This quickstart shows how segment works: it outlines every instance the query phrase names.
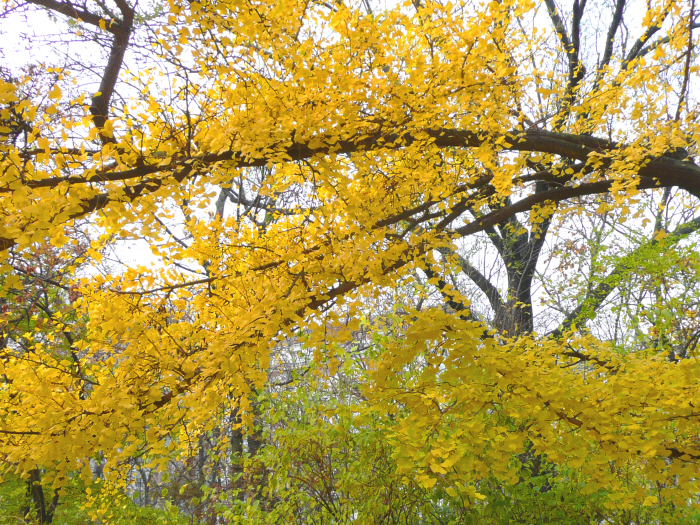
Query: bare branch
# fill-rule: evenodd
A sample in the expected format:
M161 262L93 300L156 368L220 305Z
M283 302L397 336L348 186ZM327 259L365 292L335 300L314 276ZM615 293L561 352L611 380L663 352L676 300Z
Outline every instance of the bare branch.
M568 81L563 98L561 112L556 123L561 123L569 112L574 96L575 89L584 77L585 73L585 68L579 59L580 43L580 24L586 4L586 0L574 0L572 19L572 33L569 39L565 25L558 12L557 7L553 0L545 0L548 13L565 51L567 55L568 65Z
M608 65L612 57L614 43L617 31L622 21L625 4L625 0L617 0L613 16L606 38L606 43L603 56L598 66L596 77L594 91L597 87L602 79L603 72Z
M691 0L691 3L688 26L688 43L686 53L684 68L684 75L677 108L674 120L679 121L682 109L687 93L689 86L691 57L693 48L693 26L692 22L695 8L695 0Z

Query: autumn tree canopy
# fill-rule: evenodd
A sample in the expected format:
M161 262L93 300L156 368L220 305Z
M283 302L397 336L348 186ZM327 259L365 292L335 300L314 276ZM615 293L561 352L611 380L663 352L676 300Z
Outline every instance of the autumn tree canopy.
M228 425L253 434L263 395L285 386L290 408L299 401L293 382L320 391L343 374L354 379L324 421L346 437L375 429L387 448L385 475L479 510L491 502L490 482L527 487L527 476L548 478L540 493L572 478L612 513L649 507L682 510L698 503L700 467L700 366L697 361L700 268L695 233L699 228L698 8L694 0L428 1L393 3L291 0L179 1L160 2L40 0L4 0L4 22L42 15L58 27L43 62L4 67L0 81L0 189L3 331L0 367L0 456L5 473L28 477L41 470L45 487L59 490L78 472L91 479L90 459L104 458L104 501L124 488L125 470L135 456L155 467L185 454L194 439ZM275 372L293 349L297 341L314 355L311 363L283 374ZM136 241L148 246L148 257L122 264L114 258ZM293 450L296 445L268 417L268 441ZM288 462L268 457L267 491ZM312 408L322 414L330 399L319 396ZM270 517L285 506L260 508Z

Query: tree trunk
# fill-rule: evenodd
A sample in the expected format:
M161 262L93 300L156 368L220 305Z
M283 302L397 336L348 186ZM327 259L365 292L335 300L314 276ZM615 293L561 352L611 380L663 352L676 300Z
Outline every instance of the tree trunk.
M30 476L27 482L27 490L34 507L37 522L41 525L46 525L52 523L54 512L58 504L59 495L56 489L49 505L47 507L41 480L41 473L38 468L30 471L29 474Z

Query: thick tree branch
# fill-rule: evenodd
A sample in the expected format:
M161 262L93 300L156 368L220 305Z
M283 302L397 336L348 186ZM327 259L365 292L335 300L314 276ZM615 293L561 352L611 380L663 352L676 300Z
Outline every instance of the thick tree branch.
M503 208L485 215L479 219L461 227L455 229L451 232L462 237L483 231L487 228L507 220L510 216L527 211L535 205L544 203L548 201L557 202L580 196L607 193L613 185L613 180L605 180L592 183L584 184L574 187L565 187L552 189L542 193L531 195L518 201L508 208ZM645 177L641 179L637 187L639 189L649 189L659 187L658 182L654 179Z
M90 109L95 127L99 130L100 139L104 143L111 143L115 142L112 134L104 129L109 116L109 107L124 59L133 27L134 11L125 0L117 0L117 5L121 12L123 18L106 18L81 8L76 7L70 0L63 2L52 0L28 0L29 3L41 6L60 14L90 24L114 35L107 64L103 72L98 90L92 97Z
M103 73L98 92L92 98L90 110L93 117L93 123L99 131L103 143L115 142L113 136L105 131L104 127L109 117L109 107L124 59L133 25L134 11L122 0L118 5L124 17L120 23L122 30L115 34L110 51L108 62Z
M639 50L634 58L638 58L646 55L653 51L659 46L668 43L671 39L667 36L655 41ZM696 22L689 25L693 29L700 29L700 23ZM626 69L628 65L628 61L624 61L622 65L622 70Z
M532 296L532 282L544 242L553 217L553 213L543 219L539 226L533 226L531 232L520 246L518 252L513 255L519 258L513 266L516 271L512 277L515 282L510 283L515 297L520 306L520 317L523 324L522 328L530 331L534 330L533 321ZM537 182L538 190L535 195L546 193L550 189L546 183Z
M691 58L693 47L693 24L691 23L694 15L695 7L695 0L691 0L688 28L688 41L685 60L683 81L679 96L678 104L674 120L679 121L685 99L688 95L688 91L690 78L690 70Z
M308 143L294 143L280 148L276 154L252 158L233 151L216 154L206 154L194 158L177 160L164 166L147 165L119 172L98 172L80 177L60 177L23 182L23 186L28 188L55 187L65 183L69 185L91 183L125 181L136 178L141 179L136 185L120 190L117 195L102 193L80 204L80 209L70 214L69 220L81 217L102 208L114 200L134 200L142 195L154 192L173 176L176 182L181 182L202 168L206 168L221 162L229 162L238 168L264 166L271 162L302 160L331 153L342 154L383 149L399 149L420 141L414 134L408 132L400 134L381 134L363 135L353 140L333 141L333 145L323 145L311 148ZM620 147L616 142L585 135L575 135L539 130L528 130L524 132L514 131L506 135L509 144L502 151L521 151L546 153L585 162L591 153L612 151ZM656 179L660 187L676 186L700 198L700 167L690 162L677 160L668 154L651 160L638 171L641 178ZM431 137L431 143L440 148L458 147L478 147L489 139L472 131L448 129L429 129L422 133ZM545 192L554 201L570 198L579 194L587 194L588 189L598 186L583 185L576 188L561 188ZM565 184L569 178L549 171L523 177L521 181L546 180L558 184ZM0 250L4 250L15 244L15 239L0 238ZM493 227L511 217L511 213L504 213L502 219L485 223L484 227ZM513 205L521 212L530 208L524 206L529 200L525 199ZM610 187L609 181L600 181L601 189L592 193L608 191ZM142 179L145 175L169 172L167 176ZM9 193L13 190L8 186L0 189L0 193ZM500 218L500 210L488 215ZM577 164L575 169L582 168L583 164ZM479 183L488 181L484 177ZM647 181L644 186L651 187Z
M122 20L110 18L106 18L75 6L69 1L65 2L61 2L53 0L27 0L28 3L44 7L57 13L62 14L76 20L81 21L102 29L114 35L128 35L130 28L125 28Z
M179 158L165 165L145 165L122 171L96 171L84 176L71 176L23 181L23 186L30 188L55 187L63 183L76 184L122 181L174 170L186 166L206 167L221 162L231 162L235 168L263 167L272 162L290 162L331 154L347 154L376 150L398 150L421 141L414 132L400 133L380 133L359 135L353 139L337 141L334 136L318 137L313 142L333 143L310 148L309 143L294 143L267 148L274 154L257 157L248 156L235 151ZM514 130L503 134L509 144L502 148L503 151L535 152L546 153L585 162L591 153L613 151L623 146L617 142L586 135L578 135L534 129L524 131ZM462 148L477 147L501 137L485 137L477 132L445 128L423 130L421 134L430 136L430 143L441 148ZM692 164L679 161L670 156L663 156L654 160L642 169L652 176L656 173L673 172L682 177L700 193L700 168ZM0 193L11 192L9 187L0 188Z
M569 53L572 48L572 44L565 25L559 14L558 9L554 1L555 0L544 0L548 14L552 22L556 32L566 52Z
M579 59L580 53L580 26L587 0L574 0L572 19L572 38L571 40L572 48L569 59L569 74L570 84L569 89L573 89L580 81L583 77L584 73L584 68Z
M115 35L110 52L109 59L104 71L100 84L98 92L92 97L90 109L95 127L99 130L101 139L103 143L114 143L115 141L111 133L104 132L104 128L109 116L109 107L123 62L128 43L129 35Z

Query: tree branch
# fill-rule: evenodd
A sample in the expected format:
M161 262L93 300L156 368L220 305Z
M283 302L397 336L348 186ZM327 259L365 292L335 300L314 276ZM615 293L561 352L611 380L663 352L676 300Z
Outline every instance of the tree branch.
M111 134L104 131L104 127L109 116L109 107L123 62L133 25L134 11L125 2L119 1L118 5L124 17L120 23L122 30L115 34L110 51L108 62L103 73L98 92L92 97L90 111L93 117L93 123L99 131L102 143L111 143L116 142Z
M27 0L28 3L44 7L50 10L69 17L76 20L81 21L102 29L116 36L126 34L130 29L125 28L122 20L110 18L106 18L83 9L75 7L71 1L61 2L54 0ZM104 29L100 23L99 22L104 22Z
M606 38L606 43L603 56L598 66L593 90L595 91L601 82L604 71L608 65L612 57L614 43L617 31L622 21L625 4L625 0L617 0L613 16Z
M595 317L595 313L628 272L641 252L649 248L658 246L660 241L653 238L649 243L644 243L631 253L624 257L608 275L595 288L589 292L581 303L571 312L557 329L549 333L547 337L559 338L576 323L580 321L586 321ZM700 217L699 217L678 227L664 239L664 242L676 242L684 236L700 230Z
M95 127L99 130L100 138L103 144L115 142L114 138L104 128L109 116L109 107L120 72L132 30L135 11L123 0L116 0L117 5L121 12L123 18L106 18L81 8L77 8L71 1L61 2L54 0L26 0L30 3L41 6L79 21L82 21L108 32L114 35L107 64L104 69L98 90L92 97L90 109Z
M661 17L659 21L649 26L644 33L635 43L630 49L622 64L621 69L623 70L627 69L629 63L640 56L640 52L643 48L644 44L656 33L660 30L663 23L670 11L673 2L669 2L669 3L662 13Z
M615 182L611 180L605 180L592 183L584 184L574 187L564 187L552 189L545 192L528 196L518 201L508 208L503 208L485 215L479 219L450 232L462 236L467 236L484 230L489 227L505 221L511 216L531 209L534 205L544 203L548 201L557 202L580 196L607 193ZM654 179L646 177L641 179L637 189L648 189L660 187L658 182Z
M505 308L498 290L480 271L470 264L468 260L460 255L452 249L446 248L442 248L438 250L444 257L451 257L457 260L463 273L469 277L479 288L486 296L492 308L498 316L499 311Z
M587 0L574 0L572 16L572 33L570 39L567 33L565 25L559 14L554 0L544 0L547 10L556 32L567 55L568 67L568 80L562 103L561 114L559 115L558 122L562 122L568 114L573 101L575 89L584 77L585 73L585 68L579 59L580 41L580 24L586 4Z
M264 167L271 162L290 162L332 154L347 154L376 150L398 150L422 141L413 132L361 134L351 139L337 141L334 135L315 137L314 142L324 142L322 146L310 147L308 142L293 143L276 147L270 145L271 154L258 157L252 157L236 151L204 154L192 157L180 157L165 165L144 165L122 171L103 170L80 176L55 177L44 179L23 181L23 186L29 188L54 187L64 183L71 185L77 184L122 181L170 171L187 166L206 167L221 162L232 162L235 168ZM509 131L498 137L486 137L478 132L446 128L425 129L419 133L430 137L430 143L440 148L464 148L479 147L491 140L506 138L508 143L501 151L539 152L555 155L574 160L586 161L590 153L612 151L624 146L614 141L586 135L579 135L535 129ZM700 192L700 168L692 164L677 161L670 156L661 156L646 166L664 164L655 170L660 173L671 170L688 175ZM10 187L0 188L0 193L11 192Z
M116 197L109 193L102 193L82 202L79 210L70 214L68 220L78 218L104 207L115 200L134 200L140 196L154 192L172 177L178 183L198 172L199 168L207 168L220 162L231 162L237 168L264 166L273 161L288 162L332 154L346 154L375 150L396 150L420 141L413 132L361 135L354 139L339 141L327 138L334 143L311 148L308 143L295 143L281 147L269 155L252 158L234 150L218 154L206 154L190 159L179 159L164 166L146 165L119 172L97 172L77 177L58 177L45 179L22 181L22 188L56 187L68 182L68 187L77 184L124 181L141 177L139 184L119 190L123 193ZM611 151L622 147L616 142L585 135L576 135L540 130L528 130L523 132L515 131L505 134L508 142L502 151L522 151L546 153L585 162L591 153ZM669 154L648 161L638 172L642 179L656 179L660 187L677 186L700 199L700 167L690 162L678 160ZM490 139L473 131L449 129L429 129L420 133L431 137L430 143L440 148L478 147ZM610 181L600 181L597 186L585 185L574 188L560 188L545 192L554 202L588 192L593 188L601 188L591 193L600 193L610 190ZM523 176L520 181L547 180L557 184L566 184L571 178L546 170L534 175ZM488 220L479 231L495 226L513 215L507 212L499 216L500 210L487 215L504 218L494 221ZM0 238L0 251L16 244L14 239ZM529 201L527 197L514 205L521 212L530 209L522 207ZM146 175L166 172L176 172L172 175L142 179ZM10 194L13 190L9 182L0 192ZM491 178L481 178L473 188L488 182ZM576 168L583 168L584 164L577 164ZM644 187L652 187L647 180Z
M443 298L446 304L455 312L459 314L460 318L464 320L479 321L462 302L456 300L454 294L449 289L447 284L430 266L427 262L422 269L425 273L429 280L435 280L436 284L435 285Z
M553 0L544 0L550 18L554 26L556 32L566 52L569 53L572 47L571 41L569 38L565 25L558 12L558 9Z

